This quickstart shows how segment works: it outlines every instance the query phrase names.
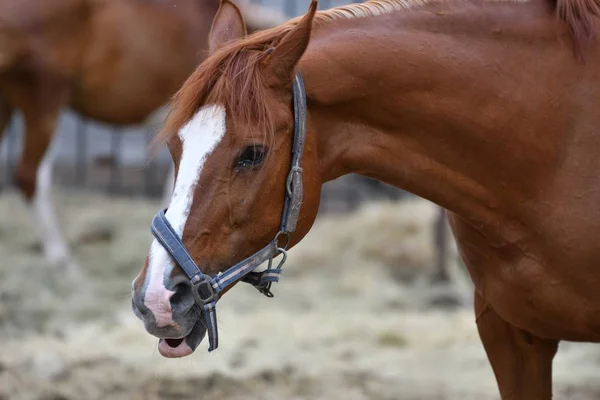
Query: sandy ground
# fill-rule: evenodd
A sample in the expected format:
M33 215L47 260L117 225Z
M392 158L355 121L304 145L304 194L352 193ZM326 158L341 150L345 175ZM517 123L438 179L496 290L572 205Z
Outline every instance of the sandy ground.
M138 272L151 240L147 226L159 204L137 199L118 199L72 193L54 194L69 241L88 276L84 283L66 280L63 273L48 266L41 257L25 207L15 193L0 194L0 312L0 400L192 399L221 400L319 399L338 400L442 399L447 400L498 399L495 381L476 332L471 307L470 285L452 253L452 286L434 288L426 281L435 256L430 231L436 208L424 201L366 206L356 214L322 217L304 241L291 251L282 282L274 289L275 299L267 299L250 287L238 286L219 303L220 349L209 355L204 342L192 357L180 360L166 360L157 353L155 339L145 333L142 325L129 310L129 284ZM600 345L563 343L555 364L555 399L600 399ZM464 306L449 306L447 296L463 301Z

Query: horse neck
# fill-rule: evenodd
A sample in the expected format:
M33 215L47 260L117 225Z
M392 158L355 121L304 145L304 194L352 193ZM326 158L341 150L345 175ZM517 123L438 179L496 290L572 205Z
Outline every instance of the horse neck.
M309 99L310 124L317 134L321 171L324 182L348 173L357 173L377 179L420 196L462 216L478 226L497 226L499 220L507 230L522 225L525 204L532 201L557 165L561 146L561 129L566 123L555 109L539 110L551 106L552 98L539 98L539 90L552 81L570 61L570 48L556 41L558 25L545 3L516 4L507 2L486 3L476 6L465 3L465 7L434 5L435 12L416 10L399 11L392 15L338 22L316 30L300 68L305 77ZM538 45L545 46L543 54L534 52Z

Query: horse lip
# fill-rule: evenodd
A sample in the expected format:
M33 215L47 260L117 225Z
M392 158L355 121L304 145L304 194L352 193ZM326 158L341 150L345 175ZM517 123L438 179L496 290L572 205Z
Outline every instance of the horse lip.
M201 342L206 333L206 328L203 323L199 319L187 335L178 337L160 338L158 345L159 353L167 358L181 358L192 354ZM175 348L171 347L166 342L167 339L183 339L181 343Z
M183 339L193 351L195 350L205 337L207 330L205 325L203 321L199 319L194 326L188 335Z

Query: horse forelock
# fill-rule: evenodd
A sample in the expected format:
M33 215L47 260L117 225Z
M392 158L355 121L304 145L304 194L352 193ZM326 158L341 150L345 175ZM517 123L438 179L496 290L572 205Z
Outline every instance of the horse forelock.
M267 106L267 86L264 81L264 76L259 71L261 62L267 54L267 50L278 42L280 34L273 31L261 31L259 36L254 35L248 38L230 43L212 55L198 67L175 95L171 101L169 114L161 131L155 139L155 143L164 143L171 139L194 115L203 105L212 104L221 104L227 109L227 118L232 119L234 123L246 126L250 124L257 127L256 131L265 136L264 140L271 140L274 129L272 113Z

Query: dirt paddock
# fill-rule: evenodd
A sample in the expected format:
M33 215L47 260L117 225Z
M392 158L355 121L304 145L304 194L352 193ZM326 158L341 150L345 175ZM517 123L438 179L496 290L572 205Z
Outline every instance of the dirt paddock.
M267 299L250 287L238 286L220 302L218 313L221 341L220 348L210 355L204 342L190 359L166 360L157 353L156 340L145 333L142 325L129 310L129 285L141 267L151 240L148 225L159 204L139 199L115 199L98 195L60 192L54 195L62 222L75 253L87 275L81 283L66 279L63 273L48 266L40 255L26 207L14 192L0 193L0 335L3 345L0 354L0 400L183 400L188 399L221 400L315 399L320 400L445 400L498 399L495 381L476 332L471 307L471 286L452 252L451 256L453 285L434 288L426 280L435 260L431 229L436 210L430 203L421 200L369 205L350 215L322 216L302 244L293 249L281 283L274 288L275 298ZM555 364L555 399L585 400L600 399L600 345L563 343Z

